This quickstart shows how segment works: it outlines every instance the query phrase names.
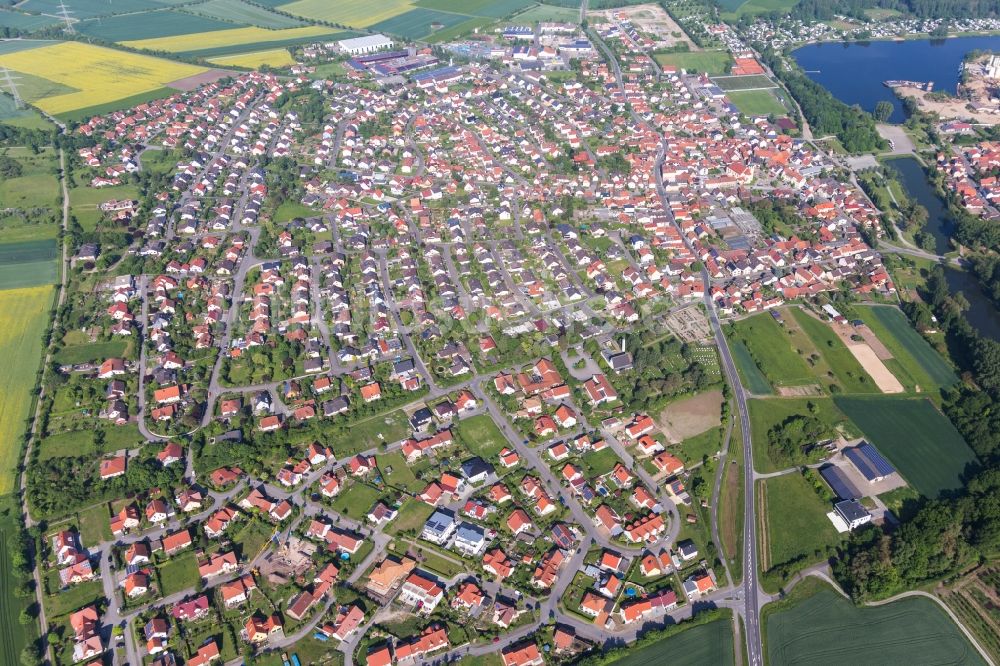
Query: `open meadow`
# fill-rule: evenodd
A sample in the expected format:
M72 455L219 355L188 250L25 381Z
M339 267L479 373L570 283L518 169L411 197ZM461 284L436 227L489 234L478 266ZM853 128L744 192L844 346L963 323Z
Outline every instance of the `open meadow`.
M801 345L794 350L788 338L795 335L795 330L789 331L776 322L770 314L763 313L733 323L730 329L731 337L741 342L749 352L752 361L770 384L776 387L809 386L820 382L816 375L805 359L807 350ZM806 342L805 335L800 335L802 342Z
M169 83L207 71L202 67L76 42L58 42L32 49L0 54L0 64L20 74L39 78L65 89L51 91L41 95L24 93L25 98L44 111L54 115L65 114L161 90Z
M828 587L815 581L808 580L799 584L803 589L794 589L791 597L771 614L765 607L763 622L766 629L765 648L772 666L883 663L878 654L894 663L931 664L985 664L983 660L944 611L932 600L924 598L907 598L877 607L857 607Z
M765 527L760 533L762 557L762 567L766 570L778 565L796 561L818 561L826 556L828 547L836 545L840 539L833 525L825 516L832 508L832 504L824 501L801 474L794 472L759 482L763 487L761 494L761 517Z
M834 403L843 411L913 487L923 495L933 498L945 491L961 487L963 473L968 465L976 463L975 455L949 420L928 399L837 397Z
M33 399L32 391L40 363L42 348L42 336L46 328L52 303L52 286L35 287L0 291L0 357L7 359L0 367L0 384L3 388L3 399L0 403L0 496L9 493L14 489L22 438Z

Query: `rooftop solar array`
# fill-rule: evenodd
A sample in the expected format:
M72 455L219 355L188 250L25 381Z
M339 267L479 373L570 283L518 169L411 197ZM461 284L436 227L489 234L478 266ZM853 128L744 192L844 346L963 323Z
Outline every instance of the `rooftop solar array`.
M819 470L820 474L838 497L845 500L852 499L859 499L863 496L854 486L847 477L844 472L834 465L826 465Z
M845 452L848 458L868 481L876 481L895 472L894 467L869 443L865 442L856 447L849 449Z

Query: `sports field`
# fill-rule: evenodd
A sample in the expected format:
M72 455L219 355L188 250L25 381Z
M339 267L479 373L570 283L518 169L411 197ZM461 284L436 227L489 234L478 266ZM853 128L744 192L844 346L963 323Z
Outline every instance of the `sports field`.
M0 289L15 289L54 284L57 280L57 266L56 259L57 245L55 239L49 239L16 242L0 243Z
M911 390L916 387L925 392L954 385L959 379L945 360L909 323L905 315L898 308L881 306L855 306L854 310L890 351L894 358L885 363L907 388Z
M124 52L78 42L62 42L33 49L0 55L0 64L20 73L40 78L76 90L26 98L44 111L56 115L108 103L162 88L167 83L205 72L205 68L153 57Z
M661 53L654 57L662 65L672 65L678 68L691 72L714 74L723 74L728 73L733 62L729 53L725 51L700 51L696 52Z
M616 666L691 666L733 664L734 660L734 646L731 621L725 619L720 619L687 629L642 648L610 663Z
M906 598L883 606L858 608L829 588L824 587L808 598L766 617L766 647L771 665L813 665L870 664L874 663L976 665L985 663L959 629L936 603L926 598Z
M265 47L271 42L281 42L330 34L331 29L323 26L306 26L281 30L269 30L257 27L236 28L228 30L195 33L154 39L127 41L122 42L123 45L135 48L176 53L199 51L220 47L245 46L248 51L258 46Z
M742 91L765 88L770 90L778 87L768 76L760 75L732 76L722 76L712 77L712 82L718 87L724 91Z
M280 9L285 12L305 17L357 28L365 28L410 10L413 6L412 0L380 0L377 4L367 0L339 0L335 3L328 0L299 0L295 2L281 5Z
M3 398L0 402L0 496L14 490L17 466L25 424L32 402L32 390L41 359L42 347L42 335L47 325L52 301L52 286L44 286L0 291L0 356L6 360L0 367L0 388Z
M291 66L296 62L287 49L279 48L220 57L208 59L214 64L252 69L256 69L264 65L275 67Z
M962 486L962 474L968 464L976 462L975 455L952 424L929 400L900 398L863 398L837 397L835 403L892 463L915 490L928 497L937 497L941 492Z
M728 92L726 96L742 113L752 116L763 115L771 115L780 116L786 114L787 110L775 96L768 90L747 90L743 91Z

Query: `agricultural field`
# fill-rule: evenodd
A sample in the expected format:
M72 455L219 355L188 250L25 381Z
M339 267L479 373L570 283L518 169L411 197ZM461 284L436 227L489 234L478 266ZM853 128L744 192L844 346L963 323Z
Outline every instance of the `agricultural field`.
M15 289L54 284L57 280L57 265L56 261L57 245L54 239L0 243L0 289Z
M945 360L909 323L905 315L898 308L881 306L854 306L853 310L887 347L894 358L885 363L909 390L917 390L925 392L951 386L957 382L958 378Z
M839 541L838 533L826 516L834 507L822 499L800 473L794 472L759 482L763 487L760 493L761 507L760 516L764 529L760 530L762 567L765 571L782 564L795 561L814 561L826 557L826 548L836 545Z
M453 0L417 0L413 3L415 7L450 12L458 12L469 15L482 17L501 18L530 7L534 4L534 0L464 0L458 4ZM575 18L579 16L578 11Z
M799 348L799 353L790 345L788 331L776 322L769 313L763 313L735 322L729 329L730 336L742 342L748 351L752 360L769 382L776 387L791 387L815 385L818 381L817 377L804 359L806 350Z
M733 62L729 53L725 51L699 51L694 52L660 53L655 55L656 61L662 65L671 65L690 72L713 74L723 74L728 73Z
M22 437L25 430L25 420L33 403L32 390L41 361L42 345L42 335L48 323L49 310L52 305L52 286L0 291L0 357L7 359L0 369L0 385L4 390L4 398L0 403L0 496L9 493L13 490Z
M366 28L385 20L406 12L412 8L413 4L411 0L380 0L375 7L370 0L340 0L334 3L327 0L298 0L294 2L280 5L282 11L304 17L357 28Z
M44 16L32 14L27 14L14 11L0 10L0 27L7 27L19 30L32 31L38 30L59 23L59 19L49 16Z
M731 621L723 618L683 630L640 649L609 663L619 666L697 666L708 664L718 665L734 663L734 645Z
M29 149L22 147L12 147L4 150L0 155L0 161L6 162L12 160L17 162L17 166L11 164L11 168L19 168L19 176L11 174L0 179L0 208L11 208L25 210L45 208L52 210L58 209L61 204L59 182L54 172L58 165L57 155L52 148L44 148L37 154L32 154Z
M963 473L967 465L975 463L975 455L948 419L928 399L884 398L880 399L840 397L834 399L838 408L842 410L915 489L925 496L933 498L945 491L961 487Z
M780 116L786 114L787 110L781 102L768 90L747 90L741 91L728 92L726 96L741 112L749 116L768 115Z
M234 23L190 14L182 11L168 9L144 13L119 15L82 21L75 28L81 33L112 42L169 37L194 32L203 32L232 29L236 27Z
M734 340L729 343L732 356L741 377L742 382L752 395L764 395L773 393L771 385L758 367L754 362L749 350L741 340Z
M541 4L526 10L516 15L510 22L514 24L523 25L530 25L536 22L566 22L575 23L579 21L579 9L575 8L554 6L547 4Z
M47 113L59 115L123 100L142 94L160 90L171 82L205 72L205 68L148 56L124 52L78 42L61 42L33 49L0 55L0 66L5 66L26 77L36 77L62 89L39 94L28 90L22 92L25 98Z
M274 42L284 43L290 40L309 40L316 37L329 35L332 29L321 26L306 26L281 30L269 30L257 27L236 28L225 30L203 32L153 39L123 41L122 44L129 47L174 53L184 53L199 52L221 47L241 47L245 52L258 47L265 47Z
M292 65L296 62L287 49L279 48L240 54L229 55L208 59L214 64L251 69L257 69L263 66L282 67Z
M0 94L0 124L29 129L35 129L46 130L51 129L52 125L50 121L33 109L29 108L17 108L12 97L6 94Z
M893 663L946 664L985 664L983 660L944 611L932 600L925 598L907 598L877 607L857 607L828 587L817 582L802 582L803 590L796 589L779 610L769 614L765 611L766 641L765 645L770 663L776 666L791 665L870 663L873 655L892 655Z
M107 15L138 12L165 7L171 3L154 0L116 0L112 3L102 0L72 0L72 3L67 3L67 7L71 12L71 17L78 20ZM58 15L60 8L60 0L27 0L18 5L18 9L28 12L41 14Z
M747 15L766 13L778 10L787 10L799 3L798 0L723 0L719 4L725 9L729 11L723 13L722 16L729 19L736 19L742 16Z
M19 621L19 615L28 603L34 603L34 597L25 598L17 596L15 591L22 577L12 565L9 550L6 546L16 533L21 514L16 495L10 494L0 498L0 541L5 547L0 550L0 664L12 665L20 663L19 657L24 646L29 640L33 640L37 634L36 624L22 625Z
M302 21L270 11L264 8L239 0L210 0L206 2L188 5L184 5L184 11L203 17L244 24L269 29L279 29L299 27L305 25Z
M429 35L437 30L450 28L468 20L467 16L461 14L418 8L393 17L370 26L372 30L399 35L408 39L418 39Z
M821 321L799 308L793 307L785 311L786 317L790 316L808 337L830 371L835 375L840 387L847 393L878 393L879 388L840 338L827 323Z

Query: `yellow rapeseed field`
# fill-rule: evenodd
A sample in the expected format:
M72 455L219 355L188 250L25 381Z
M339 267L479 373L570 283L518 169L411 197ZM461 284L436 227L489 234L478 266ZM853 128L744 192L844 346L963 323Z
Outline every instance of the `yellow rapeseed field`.
M205 68L142 55L134 54L78 42L62 42L48 46L0 55L0 65L22 73L35 76L76 89L74 92L44 97L32 103L50 114L59 114L103 104L161 88L167 83L204 72Z
M22 437L32 401L31 395L42 354L42 335L48 322L49 311L52 305L52 286L42 286L0 291L0 358L6 359L0 366L0 496L10 493L15 488L16 472Z
M296 62L291 56L287 49L280 48L212 58L208 59L211 63L226 66L244 67L254 69L267 65L274 67L282 67L292 65Z
M281 5L280 10L301 16L357 28L367 27L401 14L414 8L411 0L381 0L377 3L367 0L339 0L332 2L328 0L298 0L289 4Z
M124 45L135 48L170 52L174 53L246 44L251 48L257 45L265 46L270 42L329 34L335 31L329 27L317 26L304 26L306 27L273 30L256 27L238 28L141 40L120 42Z

